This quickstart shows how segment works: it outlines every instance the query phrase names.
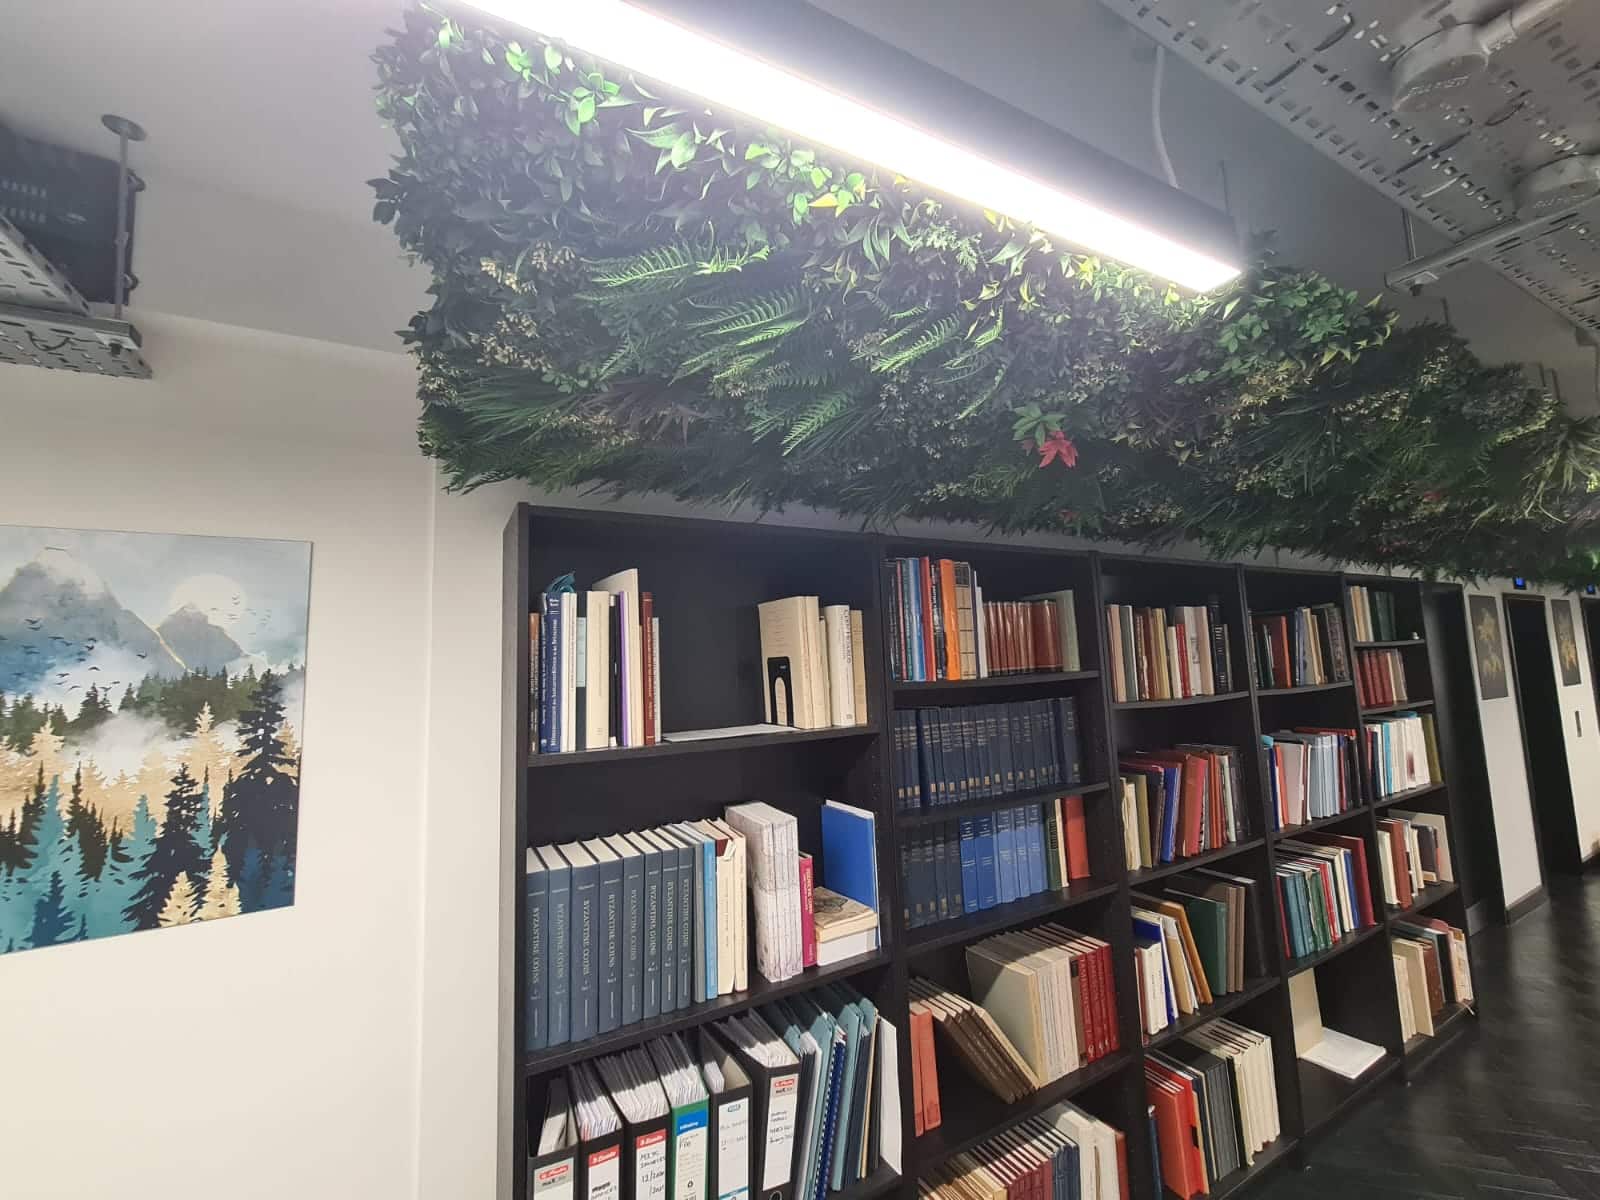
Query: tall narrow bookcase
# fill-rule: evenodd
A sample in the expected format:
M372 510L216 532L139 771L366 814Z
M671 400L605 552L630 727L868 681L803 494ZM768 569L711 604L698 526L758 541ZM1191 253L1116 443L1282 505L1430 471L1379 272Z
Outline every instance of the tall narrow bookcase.
M515 928L511 991L512 1147L504 1168L518 1200L527 1196L528 1129L551 1076L569 1066L836 979L865 992L899 1031L904 1175L883 1167L847 1190L846 1200L885 1195L912 1200L916 1176L1068 1097L1127 1134L1131 1196L1162 1200L1148 1143L1143 1055L1209 1019L1226 1015L1272 1036L1283 1134L1249 1169L1213 1183L1213 1197L1236 1192L1331 1128L1385 1077L1418 1069L1467 1024L1465 1011L1448 1012L1436 1037L1403 1046L1387 940L1394 912L1311 960L1285 961L1271 884L1280 834L1270 831L1260 734L1292 723L1356 727L1364 715L1353 684L1262 692L1248 660L1250 611L1322 603L1346 605L1349 582L1392 591L1407 638L1403 647L1414 710L1434 694L1421 586L1414 581L960 540L935 540L522 506L506 530L504 745L505 786L515 805L515 834L505 862ZM820 850L818 809L830 798L877 814L881 949L774 985L750 971L750 989L576 1043L525 1051L526 975L522 885L526 847L714 815L730 803L761 799L796 814L802 850ZM532 754L528 620L548 582L571 570L582 584L626 567L637 567L661 621L661 700L665 731L751 725L762 713L757 603L786 595L812 594L863 610L869 718L864 726L554 755ZM1082 740L1082 783L1039 792L1033 800L1074 793L1083 796L1091 876L1062 889L910 930L903 923L899 853L924 825L1028 798L897 813L891 731L901 709L1057 697L1074 698ZM942 1124L918 1138L912 1127L907 987L919 975L966 991L963 948L992 932L1058 920L1113 946L1121 1049L1009 1106L964 1078L955 1059L940 1054ZM971 561L991 601L1073 589L1082 670L912 684L891 679L884 618L892 602L881 563L904 554ZM1244 988L1147 1041L1142 1038L1135 988L1130 894L1172 873L1207 863L1258 879L1260 962ZM1256 827L1241 843L1149 871L1126 871L1116 776L1119 751L1177 742L1236 745ZM1228 694L1177 701L1113 702L1106 669L1105 604L1204 604L1214 598L1231 636L1234 684ZM1302 970L1315 970L1325 1023L1385 1047L1386 1058L1359 1080L1347 1081L1296 1060L1287 980ZM1376 819L1390 805L1441 812L1455 822L1447 783L1378 801L1364 780L1360 806L1322 824L1366 840L1375 902L1382 906L1376 867ZM1461 893L1440 884L1413 904L1464 928Z

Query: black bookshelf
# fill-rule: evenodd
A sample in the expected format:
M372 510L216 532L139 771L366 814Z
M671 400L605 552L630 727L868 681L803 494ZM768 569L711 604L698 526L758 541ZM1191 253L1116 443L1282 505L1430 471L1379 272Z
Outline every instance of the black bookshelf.
M515 805L515 833L506 866L510 893L520 898L525 847L717 814L729 803L760 798L797 815L802 850L819 851L818 808L828 798L870 809L879 819L880 950L779 983L762 981L751 963L749 989L576 1044L524 1052L522 911L514 903L513 1021L504 1050L514 1075L509 1172L515 1197L523 1197L530 1107L551 1075L575 1063L839 979L861 989L899 1029L904 1176L883 1167L847 1189L844 1200L912 1199L917 1175L1063 1099L1071 1099L1126 1134L1132 1197L1159 1200L1164 1192L1152 1173L1143 1079L1143 1055L1222 1015L1272 1037L1282 1133L1249 1167L1212 1184L1215 1198L1251 1184L1328 1129L1387 1079L1435 1060L1472 1022L1466 1008L1441 1013L1437 1036L1402 1046L1388 942L1391 922L1407 914L1383 906L1376 856L1377 821L1392 803L1445 814L1455 824L1447 782L1374 798L1364 771L1357 808L1284 831L1274 830L1260 735L1289 723L1355 728L1380 709L1362 709L1352 682L1260 691L1250 659L1249 612L1329 601L1343 606L1351 664L1356 649L1404 648L1411 710L1428 705L1434 693L1427 638L1355 645L1346 590L1351 581L1395 590L1402 632L1423 631L1423 587L1414 581L971 540L927 539L519 506L506 531L505 786ZM528 619L546 582L571 569L582 583L625 567L638 567L662 624L661 698L665 732L743 726L761 719L761 686L755 604L783 595L816 594L864 612L869 714L863 726L544 756L530 753ZM955 1057L939 1051L942 1125L918 1138L912 1125L908 983L916 975L967 992L964 948L995 932L1058 920L1112 945L1120 1049L1011 1106L965 1076ZM988 600L1009 600L1070 587L1075 593L1080 670L924 683L891 679L883 559L924 554L973 562ZM896 710L1057 697L1074 698L1080 730L1082 783L924 811L897 811L892 740ZM1083 798L1091 877L1058 890L912 929L903 927L900 847L926 826L963 816L1075 794ZM1135 990L1130 893L1204 863L1257 879L1256 946L1245 987L1145 1040ZM1236 746L1252 824L1240 842L1141 872L1125 868L1117 765L1119 750L1170 746L1181 741ZM1105 605L1205 604L1213 600L1229 632L1234 678L1227 694L1183 700L1112 702ZM1307 960L1286 960L1272 885L1279 843L1300 833L1330 827L1365 839L1378 921ZM1302 970L1316 971L1326 1024L1384 1046L1385 1060L1358 1081L1345 1081L1295 1058L1288 980ZM1465 929L1463 890L1437 884L1417 896L1408 912L1436 913Z

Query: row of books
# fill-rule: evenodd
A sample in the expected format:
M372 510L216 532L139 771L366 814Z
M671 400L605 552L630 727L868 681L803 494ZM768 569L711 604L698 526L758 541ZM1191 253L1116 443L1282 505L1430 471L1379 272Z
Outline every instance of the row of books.
M571 572L558 578L540 595L538 611L530 615L530 695L535 753L544 754L651 745L661 740L660 681L660 626L651 592L641 591L638 570L628 569L595 581L591 589L578 592Z
M1343 615L1335 604L1298 607L1282 613L1253 613L1251 618L1257 686L1263 690L1316 686L1347 681L1350 676L1345 640Z
M1391 952L1400 1007L1403 1042L1419 1035L1434 1036L1436 1020L1447 1004L1471 1005L1476 1001L1464 931L1437 918L1411 917L1395 921L1391 941Z
M1400 640L1402 636L1398 631L1393 593L1351 584L1348 589L1351 610L1355 628L1355 637L1358 642L1387 641Z
M1267 782L1275 829L1281 830L1350 811L1360 803L1358 745L1355 729L1300 728L1293 731L1279 731L1263 736Z
M1079 670L1081 661L1073 591L1061 590L1013 601L986 600L970 562L921 556L886 559L884 570L890 596L889 627L891 674L896 681L918 682L983 678L998 675Z
M1130 752L1119 757L1126 862L1129 870L1149 868L1250 839L1253 823L1235 747L1182 743L1168 750Z
M896 711L894 729L896 804L900 811L919 811L977 800L1002 799L1009 795L1082 783L1082 761L1076 702L1071 696L1048 699L944 708L921 708Z
M918 928L1066 886L1071 881L1090 877L1083 798L1075 795L1018 806L1003 807L909 830L901 842L903 918L906 928Z
M755 1192L782 1200L818 1200L871 1174L883 1160L900 1169L900 1105L897 1075L897 1032L865 997L841 985L788 998L701 1028L691 1036L670 1035L614 1055L579 1064L552 1080L530 1142L529 1195L537 1200L660 1200L711 1196L748 1198Z
M1363 732L1367 742L1367 756L1374 796L1382 797L1443 781L1435 721L1432 713L1403 712L1364 720Z
M1205 606L1175 606L1164 608L1148 608L1117 604L1107 605L1107 624L1113 700L1120 702L1175 699L1228 693L1237 686L1233 673L1229 632L1216 597L1211 597Z
M1083 1068L1121 1048L1111 949L1108 942L1053 924L1005 932L965 947L965 959L972 999L994 1021L1024 1062L1035 1089Z
M821 606L818 596L795 596L764 602L757 606L761 660L764 665L763 691L765 718L768 723L802 729L864 725L869 722L863 613L844 605Z
M1345 937L1376 922L1367 875L1366 844L1360 837L1318 833L1280 842L1275 874L1275 885L1285 955L1293 960L1328 950Z
M1181 1200L1207 1194L1236 1171L1253 1165L1256 1156L1280 1136L1281 1126L1275 1081L1271 1037L1227 1019L1216 1019L1151 1053L1144 1060L1147 1102L1154 1107L1161 1183Z
M1199 870L1171 878L1161 895L1132 894L1136 973L1141 1001L1141 1022L1146 1038L1159 1033L1181 1017L1191 1015L1221 996L1240 991L1245 987L1247 947L1254 936L1255 880L1211 871Z
M1356 680L1359 700L1363 707L1377 707L1409 702L1410 698L1407 691L1405 666L1401 651L1397 649L1377 649L1356 651L1358 668Z
M940 1165L917 1182L920 1200L1069 1200L1120 1200L1129 1194L1125 1134L1068 1102L1060 1103Z
M1439 814L1403 812L1390 809L1378 819L1378 850L1385 903L1396 908L1408 908L1418 892L1435 883L1454 882L1453 863L1451 859L1445 818Z

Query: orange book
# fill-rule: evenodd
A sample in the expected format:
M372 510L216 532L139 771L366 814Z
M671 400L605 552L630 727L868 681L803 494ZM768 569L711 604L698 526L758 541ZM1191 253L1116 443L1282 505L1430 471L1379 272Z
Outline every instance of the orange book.
M945 678L951 680L961 679L959 619L956 609L955 563L948 559L938 559L939 584L944 606L945 652Z
M1157 1138L1160 1152L1162 1181L1166 1188L1183 1200L1190 1200L1209 1191L1205 1173L1197 1099L1190 1081L1157 1062L1147 1059L1145 1063L1147 1101L1156 1107Z
M1090 877L1086 837L1086 825L1082 795L1072 795L1062 798L1063 822L1065 834L1068 875L1069 880L1084 879Z
M1127 1160L1127 1149L1125 1132L1116 1129L1115 1138L1120 1200L1129 1200L1130 1189Z
M938 1127L942 1124L932 1014L927 1009L912 1015L913 1034L921 1033L916 1038L918 1058L922 1065L923 1085L924 1128L930 1130Z

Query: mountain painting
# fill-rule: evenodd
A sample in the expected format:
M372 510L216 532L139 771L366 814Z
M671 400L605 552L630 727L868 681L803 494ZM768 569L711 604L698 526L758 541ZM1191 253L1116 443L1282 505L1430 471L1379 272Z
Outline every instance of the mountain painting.
M311 546L303 542L0 526L0 954L290 906L294 899Z

